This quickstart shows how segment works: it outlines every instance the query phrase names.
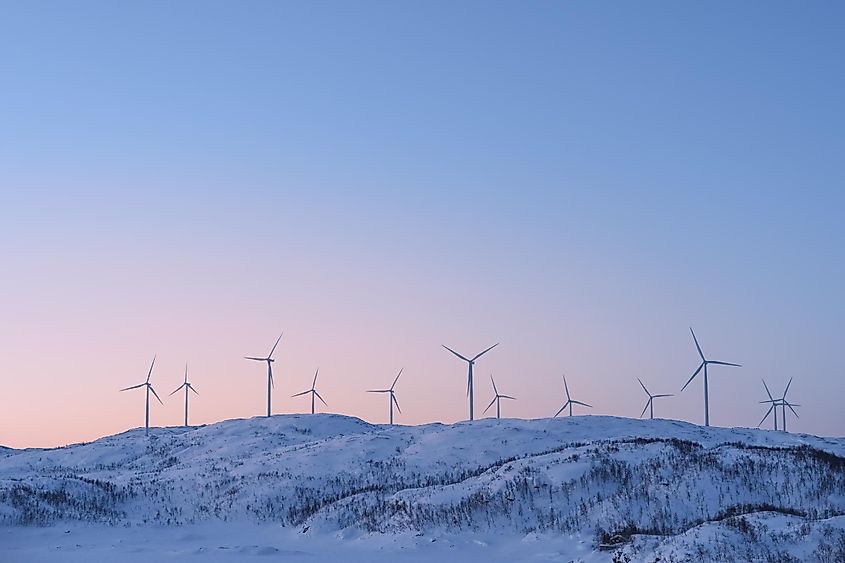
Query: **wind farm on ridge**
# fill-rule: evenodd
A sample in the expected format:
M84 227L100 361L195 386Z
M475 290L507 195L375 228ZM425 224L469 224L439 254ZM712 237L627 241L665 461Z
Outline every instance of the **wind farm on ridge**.
M707 359L694 331L690 328L692 340L701 362L679 391L683 392L703 371L704 409L704 426L710 426L710 395L708 366L715 365L740 368L740 364ZM768 399L758 402L770 406L757 427L761 426L771 415L773 419L773 429L786 431L787 408L798 419L798 414L795 409L799 404L789 402L786 397L792 382L791 377L781 397L775 398L771 393L764 379L763 383ZM469 421L475 420L474 400L475 391L473 378L475 364L483 356L499 346L498 342L469 358L442 344L442 347L468 365L466 392L468 404ZM267 356L243 356L247 360L263 362L267 364L266 413L267 418L273 414L272 392L275 387L273 375L274 355L284 335L283 331L271 347ZM394 425L396 414L402 414L395 389L404 371L402 367L387 389L367 389L365 393L384 394L388 397L387 424ZM120 392L145 387L145 432L149 434L150 420L149 393L164 405L150 382L156 358L154 356L144 383L121 389ZM564 413L571 417L574 413L573 406L594 409L593 405L574 398L565 374L562 379L565 402L551 417L555 418ZM647 396L647 400L638 418L643 418L648 411L650 420L654 418L655 399L666 399L674 397L675 393L664 393L652 394L640 377L635 377L637 382ZM315 414L317 399L328 409L328 404L316 389L319 372L317 367L310 388L291 395L291 398L310 396L310 414ZM491 374L492 397L482 414L486 414L495 405L495 419L502 417L501 400L517 400L514 396L500 393L494 379ZM188 426L189 391L200 395L188 380L188 368L186 362L183 382L170 395L184 389L184 425ZM782 409L779 417L778 408Z

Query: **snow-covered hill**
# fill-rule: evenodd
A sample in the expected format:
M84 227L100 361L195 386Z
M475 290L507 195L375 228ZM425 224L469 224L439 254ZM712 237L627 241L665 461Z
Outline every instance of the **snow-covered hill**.
M224 521L236 526L278 524L301 535L340 534L344 537L512 537L539 545L564 538L581 538L593 560L652 561L658 553L662 561L771 558L845 562L845 440L760 430L705 428L671 420L635 420L597 416L531 420L486 420L452 425L380 426L338 415L290 415L223 422L205 427L153 429L147 438L142 429L60 449L0 450L0 523L6 526L33 526L74 521L106 526L214 525Z

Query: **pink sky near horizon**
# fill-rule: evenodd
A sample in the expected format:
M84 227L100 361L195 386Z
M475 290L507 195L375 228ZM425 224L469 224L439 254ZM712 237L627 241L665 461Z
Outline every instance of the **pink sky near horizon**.
M379 423L387 421L386 399L364 391L387 386L400 368L405 370L396 390L403 413L397 415L397 423L455 422L467 418L466 366L440 347L443 343L469 356L498 341L502 344L479 360L476 370L476 411L479 415L492 397L489 378L493 373L501 390L519 399L503 405L504 416L532 418L554 415L565 399L560 376L565 372L574 396L596 407L582 413L638 417L646 399L635 379L640 376L654 393L676 393L697 366L697 355L684 320L693 315L687 310L653 312L652 306L667 299L678 306L687 296L675 296L631 283L639 298L633 300L609 283L586 284L555 280L568 285L551 301L534 285L540 280L520 278L499 290L482 286L478 296L468 295L466 274L454 267L432 268L439 273L415 284L408 276L374 280L347 264L315 266L320 273L285 276L277 265L260 271L234 270L216 260L182 266L165 258L152 278L163 279L171 267L172 281L153 287L128 282L150 264L127 265L125 286L116 291L111 279L85 271L65 272L64 285L43 280L38 303L18 303L18 316L27 323L3 326L5 372L17 374L6 381L7 405L0 414L0 444L15 447L46 447L93 439L143 425L144 390L118 393L118 389L142 382L154 353L158 357L151 381L166 405L151 404L151 424L157 426L182 424L183 396L166 396L181 383L186 360L190 378L200 395L191 397L191 423L200 424L263 414L266 400L266 372L263 364L244 360L242 356L266 354L281 329L286 333L276 352L274 413L308 412L308 398L290 396L309 387L315 368L320 367L319 389L332 411ZM741 362L743 369L715 368L711 371L711 420L715 426L755 426L764 412L756 401L764 399L760 376L766 376L775 393L801 364L753 337L749 325L717 326L718 313L695 327L705 351L715 359ZM789 394L803 406L800 420L790 420L790 430L834 435L842 427L835 401L820 382L798 375ZM701 381L694 382L684 393L656 404L656 415L700 423L703 418ZM275 282L250 286L248 279L270 271ZM796 329L783 328L778 338L802 341ZM518 287L518 299L506 291Z

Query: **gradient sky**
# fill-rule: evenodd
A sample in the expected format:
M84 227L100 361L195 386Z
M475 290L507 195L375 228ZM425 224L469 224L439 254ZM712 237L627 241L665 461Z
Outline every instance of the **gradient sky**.
M186 2L49 2L0 4L0 318L0 444L17 447L62 445L143 425L143 391L117 393L118 388L142 382L154 353L159 357L152 381L162 398L180 384L185 360L197 391L191 415L196 424L256 415L265 410L265 368L241 357L266 353L281 330L287 334L277 350L275 413L305 412L309 400L289 396L308 387L315 368L321 367L320 390L333 411L383 423L387 416L386 398L362 390L387 385L401 366L406 370L397 388L404 424L465 419L465 366L439 346L470 354L501 341L477 366L477 407L489 403L491 371L501 390L519 399L503 406L505 416L549 417L563 404L562 372L578 398L596 406L590 413L638 417L645 401L636 376L657 393L677 393L699 362L687 328L692 325L712 358L743 363L743 369L712 369L711 423L722 426L755 426L764 413L762 377L778 392L795 376L790 397L802 406L791 430L843 436L845 373L841 326L845 313L845 145L844 6L835 2L541 2ZM657 404L657 415L703 422L702 383L698 380L679 396ZM151 407L154 426L181 423L181 396Z

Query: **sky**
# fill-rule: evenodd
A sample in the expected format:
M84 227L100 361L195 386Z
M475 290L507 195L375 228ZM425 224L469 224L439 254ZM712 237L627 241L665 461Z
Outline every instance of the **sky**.
M476 412L490 403L492 373L501 392L518 397L502 406L504 417L551 417L564 402L563 373L575 398L595 406L575 413L638 417L646 401L638 377L655 393L677 394L656 404L656 416L703 423L703 383L699 378L679 392L699 363L689 326L710 358L743 364L710 371L711 424L755 427L765 412L763 377L776 395L794 378L788 397L800 406L789 430L842 437L845 426L845 357L841 352L845 278L845 136L844 7L836 2L406 2L0 2L0 398L0 445L44 448L87 440L144 425L144 392L117 390L144 381L152 356L158 357L151 381L166 404L150 406L153 426L181 424L184 398L167 395L181 383L186 361L198 396L191 397L192 424L261 415L266 407L266 369L242 356L266 354L281 331L286 333L276 352L273 413L306 412L310 401L292 394L309 388L315 369L329 411L386 423L387 398L364 390L386 387L403 367L397 390L402 425L466 419L466 366L440 345L470 356L499 341L476 365Z

